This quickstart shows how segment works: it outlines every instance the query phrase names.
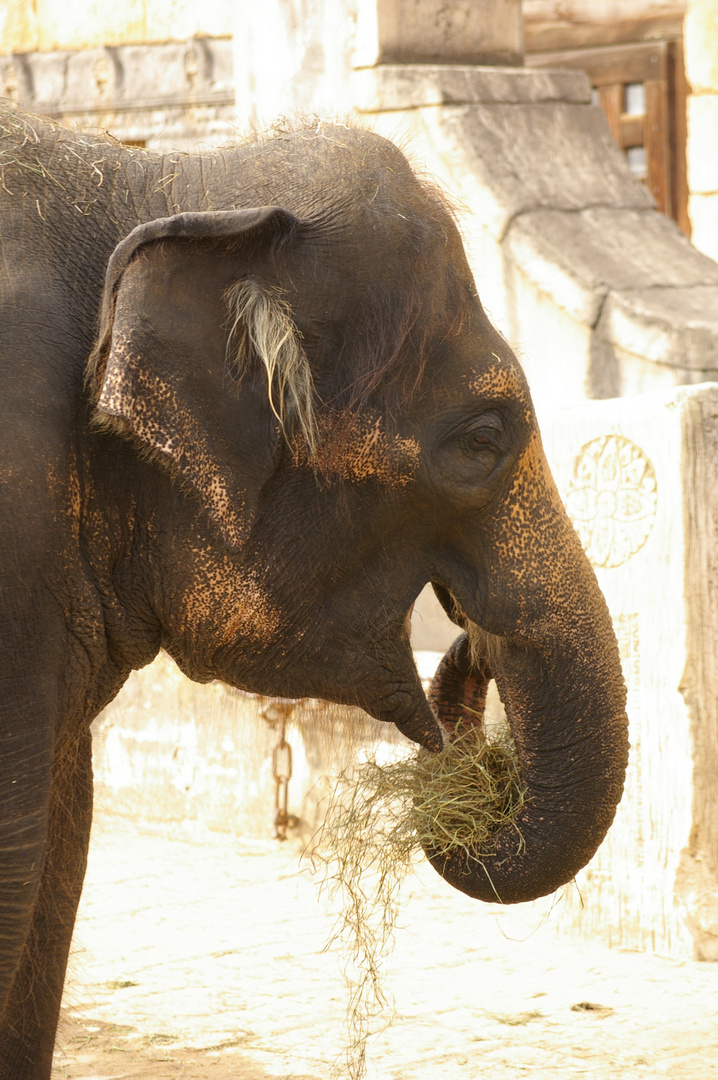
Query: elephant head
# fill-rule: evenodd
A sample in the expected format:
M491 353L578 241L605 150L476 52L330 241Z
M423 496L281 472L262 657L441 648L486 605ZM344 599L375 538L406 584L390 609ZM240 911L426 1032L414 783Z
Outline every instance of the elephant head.
M100 334L90 369L100 440L128 439L149 480L132 495L134 519L144 521L132 588L160 627L161 641L188 675L271 695L317 697L361 707L431 750L440 750L463 706L479 700L487 677L495 677L507 711L528 793L519 824L525 843L519 854L511 835L497 835L493 857L433 860L447 880L472 896L512 903L549 892L572 877L601 843L620 799L627 754L625 695L617 649L606 605L550 477L526 380L515 358L482 309L451 212L440 193L416 177L397 148L369 132L317 125L242 148L234 172L243 185L224 209L198 209L141 224L117 247L107 272ZM412 658L408 630L410 605L428 580L465 636L446 655L427 701Z

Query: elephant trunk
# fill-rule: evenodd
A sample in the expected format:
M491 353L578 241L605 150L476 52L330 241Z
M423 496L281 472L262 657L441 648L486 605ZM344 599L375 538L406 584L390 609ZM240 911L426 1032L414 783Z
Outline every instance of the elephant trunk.
M530 646L487 635L470 625L471 648L466 634L458 639L443 659L432 684L429 699L450 738L458 721L481 723L488 679L493 674L505 707L526 792L524 804L513 826L498 830L488 852L461 851L440 857L427 851L430 861L447 881L462 892L487 902L518 903L551 893L572 879L594 854L612 823L622 792L628 751L625 691L608 611L602 612L599 619L583 620L583 629L556 648Z

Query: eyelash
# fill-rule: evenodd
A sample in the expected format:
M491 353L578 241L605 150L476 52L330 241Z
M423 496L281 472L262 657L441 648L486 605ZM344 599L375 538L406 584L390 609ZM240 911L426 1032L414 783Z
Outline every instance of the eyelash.
M460 441L466 445L484 445L497 447L503 433L503 426L498 423L494 424L483 423L478 425L472 429L464 432L460 437Z

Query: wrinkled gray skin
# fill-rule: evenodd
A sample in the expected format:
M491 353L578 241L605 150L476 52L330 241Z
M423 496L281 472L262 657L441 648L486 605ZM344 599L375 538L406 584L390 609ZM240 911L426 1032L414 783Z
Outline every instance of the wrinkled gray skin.
M497 836L493 858L433 861L448 880L473 896L514 902L554 890L590 858L610 825L622 788L627 746L621 671L607 610L548 473L526 382L510 350L483 314L452 218L432 189L418 182L396 147L369 133L339 127L301 130L199 157L135 152L104 138L67 132L11 109L0 113L1 303L0 608L0 1080L47 1080L65 965L85 864L91 809L90 722L136 669L164 647L188 675L271 695L320 697L361 707L437 751L466 704L478 701L490 672L506 705L529 793L520 823L526 850L517 854L514 834ZM283 427L269 406L265 369L239 325L230 345L226 291L237 281L254 282L289 313L312 371L317 446L313 455L288 390ZM407 632L410 604L429 580L450 614L475 639L473 663L463 638L446 657L427 704L415 669Z

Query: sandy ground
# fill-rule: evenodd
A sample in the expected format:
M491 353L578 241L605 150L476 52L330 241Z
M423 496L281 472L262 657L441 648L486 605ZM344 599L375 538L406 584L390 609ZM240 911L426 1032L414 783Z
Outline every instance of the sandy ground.
M243 842L219 833L153 830L105 816L96 823L85 892L76 933L52 1080L158 1080L162 1078L327 1080L340 1048L346 999L337 951L323 951L334 919L310 874L300 871L296 850L270 842ZM389 1080L455 1080L462 1077L507 1080L529 1075L540 1080L657 1078L718 1079L718 965L682 962L556 938L547 903L508 909L477 904L450 890L428 867L406 887L403 925L398 934L389 986L397 1004L395 1022L370 1045L369 1076Z

